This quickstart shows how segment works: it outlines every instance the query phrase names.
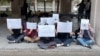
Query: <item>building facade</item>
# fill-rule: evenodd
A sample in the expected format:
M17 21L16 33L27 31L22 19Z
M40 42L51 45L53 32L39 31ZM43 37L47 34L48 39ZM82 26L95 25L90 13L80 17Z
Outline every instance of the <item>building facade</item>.
M39 11L44 11L44 6L47 12L52 11L56 11L57 9L57 5L56 0L29 0L31 1L27 0L28 5L29 5L31 10L32 10L33 12L35 7L35 11L41 10ZM45 7L44 5L45 2Z

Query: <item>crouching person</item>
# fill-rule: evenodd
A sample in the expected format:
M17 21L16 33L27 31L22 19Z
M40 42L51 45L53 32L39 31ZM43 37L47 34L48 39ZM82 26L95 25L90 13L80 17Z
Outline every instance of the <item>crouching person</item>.
M11 34L10 36L7 36L7 38L9 41L9 43L18 43L22 42L25 35L26 34L22 33L22 29L9 29L9 30Z
M90 25L89 23L89 29L87 30L80 30L80 32L78 34L78 38L77 39L80 44L91 49L94 42L95 42L93 37L94 33L94 30Z

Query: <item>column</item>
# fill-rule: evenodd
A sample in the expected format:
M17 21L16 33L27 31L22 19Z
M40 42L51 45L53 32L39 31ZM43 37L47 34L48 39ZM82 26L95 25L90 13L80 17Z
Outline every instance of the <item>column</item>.
M71 11L71 4L72 0L61 0L61 10L60 8L61 12L62 13L70 13Z
M55 11L56 7L55 6L55 0L53 0L52 3L52 11Z
M12 0L12 5L11 3L12 11L12 17L20 17L21 13L21 7L23 3L24 0Z
M37 12L37 0L35 0L35 9Z
M91 24L94 29L95 29L95 33L94 37L96 41L96 44L100 46L100 0L91 0L92 4L91 11Z
M48 0L44 0L44 12L46 12L46 1Z

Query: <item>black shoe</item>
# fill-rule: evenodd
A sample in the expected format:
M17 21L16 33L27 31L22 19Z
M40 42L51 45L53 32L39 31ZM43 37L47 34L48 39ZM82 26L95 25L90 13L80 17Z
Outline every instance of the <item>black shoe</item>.
M17 43L21 43L19 40L18 42L14 42Z
M90 45L88 45L87 48L92 49L92 46Z
M71 45L69 44L65 45L62 46L68 47Z

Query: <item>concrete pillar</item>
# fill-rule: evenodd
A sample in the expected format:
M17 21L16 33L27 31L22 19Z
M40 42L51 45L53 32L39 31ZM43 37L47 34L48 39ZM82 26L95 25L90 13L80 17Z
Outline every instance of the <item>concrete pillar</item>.
M12 0L12 6L11 4L12 10L12 17L20 17L21 13L21 8L23 4L23 1L25 0Z
M70 13L71 11L71 4L72 0L61 0L61 10L60 8L61 13Z
M55 11L56 7L55 6L55 0L53 0L52 3L52 11Z
M35 9L37 12L37 0L34 0L35 4Z
M100 0L91 0L92 4L91 11L91 24L94 28L95 30L95 34L94 38L95 38L97 44L100 46Z

